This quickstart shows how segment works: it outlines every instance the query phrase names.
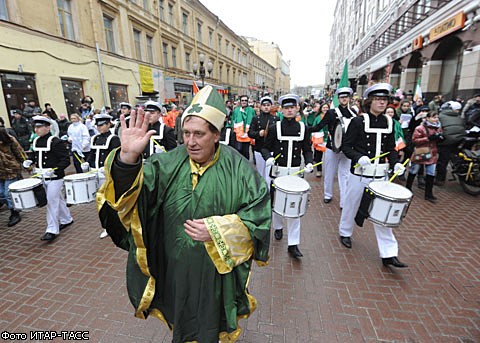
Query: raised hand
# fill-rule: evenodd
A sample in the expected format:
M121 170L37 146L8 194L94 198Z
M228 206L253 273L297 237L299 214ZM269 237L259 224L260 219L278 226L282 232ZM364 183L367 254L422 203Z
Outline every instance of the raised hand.
M149 114L144 114L143 110L139 109L138 113L134 110L131 111L129 124L128 128L125 121L125 117L122 113L120 117L121 127L121 145L120 158L123 162L132 164L137 162L138 158L143 152L150 140L151 136L155 134L154 130L148 131L149 119Z

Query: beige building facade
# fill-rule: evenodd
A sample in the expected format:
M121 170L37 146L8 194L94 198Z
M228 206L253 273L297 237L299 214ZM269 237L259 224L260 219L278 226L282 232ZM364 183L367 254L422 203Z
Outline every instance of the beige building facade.
M251 50L274 67L275 72L274 89L272 94L277 100L280 95L285 94L290 92L290 62L283 59L283 55L279 46L272 42L268 42L250 37L246 37L249 43Z
M0 51L2 58L0 65L0 110L6 114L17 108L22 109L27 101L33 99L42 107L46 103L51 103L57 113L74 113L80 105L80 99L86 95L93 97L95 109L107 106L116 109L121 101L126 101L135 104L149 98L157 99L162 102L175 102L186 105L191 99L194 81L200 88L203 82L215 85L226 99L247 93L254 83L263 80L273 91L277 90L275 68L252 51L247 40L236 34L198 0L40 0L33 2L29 0L0 0Z
M405 91L414 91L418 81L425 99L430 100L435 94L442 94L447 99L452 99L458 96L467 99L480 92L480 32L477 28L480 24L480 1L456 0L398 0L394 1L360 0L338 0L335 12L335 21L331 30L330 57L327 65L326 86L330 90L335 88L338 77L342 73L344 62L348 59L350 83L360 95L370 82L389 82L396 88L400 88Z

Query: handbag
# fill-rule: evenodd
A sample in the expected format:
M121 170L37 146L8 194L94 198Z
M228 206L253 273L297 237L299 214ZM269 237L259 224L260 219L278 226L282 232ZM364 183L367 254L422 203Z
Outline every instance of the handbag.
M412 157L412 161L415 162L423 162L428 160L432 158L432 155L430 146L426 146L428 147L414 147L414 149Z

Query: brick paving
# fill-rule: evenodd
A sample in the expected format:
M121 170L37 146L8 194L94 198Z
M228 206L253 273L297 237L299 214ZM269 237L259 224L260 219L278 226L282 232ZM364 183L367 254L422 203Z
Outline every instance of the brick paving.
M352 250L343 248L338 241L337 227L340 215L338 196L327 206L322 200L323 179L308 175L312 190L308 211L302 222L301 250L305 255L301 261L293 261L287 254L287 240L272 241L269 266L262 268L254 267L249 290L258 299L258 309L249 319L240 321L243 331L240 342L480 342L480 226L479 222L480 198L465 194L457 183L449 182L442 188L433 188L440 201L435 205L423 201L423 191L417 189L408 214L401 227L395 231L400 244L400 259L410 265L408 269L390 269L382 267L371 223L354 231ZM4 206L0 212L0 331L28 333L32 330L88 330L91 342L171 342L171 333L156 319L141 320L134 318L125 287L125 265L127 253L115 247L109 239L99 240L100 226L94 203L70 207L75 220L52 244L39 241L45 226L45 208L22 213L22 222L13 228L7 228L8 212Z

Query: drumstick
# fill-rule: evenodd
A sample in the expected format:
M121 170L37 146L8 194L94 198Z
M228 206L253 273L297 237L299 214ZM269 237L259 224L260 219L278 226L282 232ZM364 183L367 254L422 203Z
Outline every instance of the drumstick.
M274 159L274 161L278 159L281 155L281 153L279 153Z
M166 152L165 148L158 143L155 139L151 138L151 140L163 150L163 152Z
M32 178L37 177L41 175L42 175L42 173L39 173L35 174L29 177ZM53 168L51 169L54 170L58 169L58 167L57 167Z
M380 158L385 156L389 154L391 152L387 152L382 154L381 154L370 159L370 161L373 161ZM354 168L356 168L360 166L360 164L356 163L358 164L354 165Z
M80 164L84 163L83 162L82 158L81 160L79 156L79 154L78 156L76 152L73 152L73 155L76 157Z
M400 172L400 170L398 170L398 171L394 173L394 174L389 180L389 182L392 182ZM406 165L410 160L411 159L407 158L402 165L405 167Z
M293 176L294 175L304 172L306 168L303 169L298 171L292 174L289 174ZM313 165L312 164L312 168L317 166L323 163L323 161L320 162Z

